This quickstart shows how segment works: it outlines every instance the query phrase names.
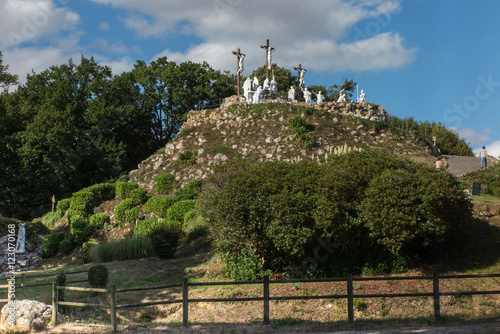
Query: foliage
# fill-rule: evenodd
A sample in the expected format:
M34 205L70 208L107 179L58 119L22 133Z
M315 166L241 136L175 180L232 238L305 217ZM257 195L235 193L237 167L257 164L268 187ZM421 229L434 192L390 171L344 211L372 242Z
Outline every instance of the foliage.
M293 138L304 148L311 148L315 145L315 140L313 136L308 132L307 127L307 119L299 115L296 115L290 119L288 124L289 128L293 134Z
M166 174L161 174L157 177L156 184L156 190L159 194L163 194L163 195L167 194L173 189L176 187L176 183L175 176L170 173L164 173Z
M219 168L215 174L209 178L201 196L200 207L204 217L208 218L211 237L216 250L225 255L230 272L241 266L240 259L251 267L258 262L262 264L264 270L280 270L296 276L328 276L368 270L398 271L403 267L427 259L452 240L456 240L458 232L471 221L471 206L463 193L463 189L451 174L437 171L381 151L362 151L336 156L328 163L322 166L306 161L297 164L275 163L266 163L248 166L243 162L233 162L228 166ZM306 265L308 259L317 255L317 247L326 248L328 261L319 261L310 267Z
M167 196L160 196L158 197L153 197L151 198L145 203L144 208L144 213L152 213L157 216L162 218L166 218L168 209L173 205L175 201L173 197Z
M62 255L66 255L70 254L72 250L73 250L75 245L71 236L67 236L60 242L59 246L59 250Z
M58 201L56 207L56 211L59 218L64 216L65 214L69 209L71 202L71 198L67 198Z
M103 265L96 264L98 265L94 265L89 269L88 274L88 279L91 286L95 288L105 288L107 284L108 280L108 269Z
M180 164L187 165L192 165L196 163L198 157L197 155L197 151L195 150L186 150L186 151L179 153L178 161Z
M101 184L96 184L92 186L88 187L82 190L88 191L94 194L94 197L96 204L115 199L116 195L116 184L114 183L99 183Z
M56 222L60 219L59 213L57 211L55 212L49 212L43 216L40 220L40 221L46 228L50 228L50 229L54 227Z
M139 188L132 190L131 192L127 198L132 199L135 204L137 205L141 205L147 202L149 196L147 193L144 188L139 187Z
M3 65L3 56L1 50L0 53L0 88L2 88L6 90L9 86L14 85L18 83L18 77L19 76L8 73L9 65Z
M125 199L129 198L132 194L132 192L139 188L138 184L135 182L117 182L116 185L116 199Z
M88 241L84 243L83 242L82 248L83 252L82 253L82 259L84 263L87 263L91 261L91 248L95 246L96 244L96 243L92 241Z
M272 274L271 270L263 268L262 259L257 255L252 253L244 247L239 253L231 252L226 253L222 258L226 265L224 269L225 274L230 278L237 281L252 280L256 280L263 279L264 276L269 276Z
M185 227L187 225L189 221L196 219L197 215L198 215L198 211L196 209L192 209L188 211L184 214L183 220L184 224Z
M171 258L174 256L181 234L180 230L172 226L160 226L153 229L149 235L156 254L159 258L164 259Z
M283 96L287 96L288 91L291 86L296 86L298 81L297 76L293 75L291 71L288 69L277 66L274 62L271 66L270 77L275 76L278 86L278 95ZM265 65L255 69L249 77L253 80L254 77L257 77L261 86L266 78L266 67Z
M69 210L68 214L71 222L82 219L87 219L91 215L96 204L94 195L92 192L85 190L81 190L81 191L74 193L71 199Z
M429 121L421 122L415 121L413 117L402 119L395 116L389 116L389 128L391 132L398 134L403 134L407 135L411 133L423 141L432 142L432 137L436 136L436 145L440 150L442 154L456 155L461 156L473 156L473 148L466 142L464 138L460 138L458 134L455 130L446 128L442 123L430 122Z
M186 185L175 193L175 200L178 201L194 199L196 199L199 194L201 191L202 185L202 181L200 180L192 180Z
M196 200L184 200L174 203L167 211L167 220L179 222L181 225L184 221L184 216L186 213L194 208L196 204Z
M138 212L137 208L135 208L137 204L136 203L133 199L129 198L123 201L116 206L114 210L114 214L116 222L121 223L130 223L135 221L138 217Z
M57 275L56 280L56 285L59 286L66 286L66 274L63 272L61 272ZM60 301L65 301L65 290L58 290L57 296L57 300ZM58 305L58 311L64 313L66 310L66 306Z
M154 256L155 252L150 239L146 236L141 236L135 237L110 242L105 241L95 245L90 248L90 257L92 261L96 262L123 261L132 259L136 259Z
M467 174L459 180L463 183L470 189L473 183L480 183L482 186L482 191L484 190L486 194L492 195L500 198L500 164L494 164L486 169L480 170L475 171Z
M88 240L89 236L89 223L87 219L79 219L72 221L70 225L70 229L71 237L75 244L80 245L81 245Z
M104 213L97 213L89 217L89 227L94 230L96 230L103 229L106 224L109 225L110 223L110 218L108 214Z
M65 236L64 232L56 232L54 231L44 237L44 245L42 251L42 257L47 258L49 258L57 254L57 252L59 249L59 245L61 241L65 238Z

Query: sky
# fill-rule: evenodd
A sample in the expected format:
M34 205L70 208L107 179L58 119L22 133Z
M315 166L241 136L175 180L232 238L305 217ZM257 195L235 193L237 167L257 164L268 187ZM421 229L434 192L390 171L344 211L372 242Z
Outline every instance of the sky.
M306 69L305 84L329 86L342 83L344 78L353 79L366 94L367 102L380 104L390 114L402 118L411 117L419 121L435 121L455 130L478 152L484 144L491 156L500 157L500 67L497 63L500 59L500 1L492 0L207 0L0 0L0 50L3 54L3 63L25 83L27 73L39 73L54 65L65 64L71 57L77 64L82 55L112 68L114 75L131 70L138 60L149 62L164 56L171 61L208 62L213 68L236 73L236 57L231 53L239 48L246 56L243 75L249 76L255 69L265 64L266 54L260 47L268 38L275 51L272 55L273 63L291 70L299 64Z

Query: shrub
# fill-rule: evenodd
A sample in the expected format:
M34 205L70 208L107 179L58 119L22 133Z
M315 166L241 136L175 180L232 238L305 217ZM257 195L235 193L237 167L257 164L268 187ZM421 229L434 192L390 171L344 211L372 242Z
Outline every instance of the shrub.
M26 239L29 240L35 240L38 236L50 234L51 230L45 226L42 222L36 221L35 223L35 221L26 225Z
M116 195L116 184L114 183L100 183L86 188L83 190L93 193L95 198L96 204L115 199Z
M185 224L186 228L186 237L185 237L183 242L188 243L199 238L204 236L208 234L209 230L208 226L205 220L201 215L198 215L192 219L188 220Z
M187 185L180 189L176 192L175 197L176 201L188 200L192 199L196 199L201 191L202 183L200 180L191 180Z
M104 229L105 224L110 224L110 218L108 214L104 213L96 213L89 218L89 227L94 230Z
M49 212L42 217L41 219L41 223L47 228L52 228L56 225L54 224L62 217L57 211L55 212Z
M88 220L84 219L78 219L80 220L76 220L71 223L70 228L71 236L75 244L80 245L81 245L88 240L89 236Z
M114 210L114 214L116 222L121 223L131 222L135 221L138 217L138 210L135 208L136 204L133 199L128 198L130 199L126 199L116 206Z
M59 218L63 217L68 210L70 206L71 202L71 198L67 198L58 201L56 207L56 211L59 217Z
M59 246L60 242L64 239L65 235L64 232L52 232L44 237L44 245L42 251L42 257L47 258L51 257L57 254L58 249L59 251Z
M225 274L230 278L237 281L243 280L256 280L263 279L264 276L269 276L273 273L269 269L265 270L262 264L262 259L257 256L246 249L242 249L240 253L227 253L222 257L226 265L224 269Z
M172 258L174 255L181 235L180 231L176 228L171 227L167 226L160 226L160 227L153 229L149 235L155 252L159 258L163 259Z
M155 252L151 240L146 236L138 236L140 237L127 238L112 242L103 242L90 247L90 260L97 262L107 262L115 260L120 261L154 256Z
M181 164L186 165L192 165L196 163L198 157L197 155L197 151L195 150L187 150L185 151L180 153L178 158L178 162Z
M144 208L144 213L152 213L159 217L164 218L166 218L168 209L173 205L175 201L173 197L167 196L161 196L159 197L153 197L151 198L145 203Z
M67 255L71 253L71 252L74 248L75 244L74 244L71 236L67 236L60 242L59 247L59 252L63 255Z
M290 119L288 125L290 130L293 134L293 138L304 148L312 148L315 143L315 138L308 132L307 125L307 119L299 115L296 115Z
M158 220L154 219L152 220L143 220L139 221L137 225L134 229L134 236L149 235L155 229L161 227L170 227L178 230L181 231L182 227L182 225L177 222L172 222L165 219Z
M139 188L138 184L134 182L117 182L116 185L116 199L125 199L129 198L131 194L134 190Z
M197 210L193 209L191 209L185 213L183 218L184 226L187 226L188 222L194 219L196 219L198 212Z
M169 173L165 173L158 176L156 182L156 191L160 194L166 195L167 194L173 189L176 187L176 183L175 176Z
M139 188L132 190L129 194L127 198L128 199L132 199L134 202L136 206L144 204L148 199L149 195L147 193L143 188L139 187Z
M108 272L107 268L103 265L94 265L89 269L88 274L88 279L91 286L95 288L105 288L107 284L108 280Z
M184 221L184 215L189 211L195 208L196 200L183 200L185 201L180 201L175 203L168 209L167 214L167 219L171 221L175 221L181 223L181 225Z
M64 272L62 272L58 274L56 278L56 282L57 286L65 286L66 284L66 276ZM65 290L58 290L57 296L58 301L65 301ZM62 305L58 305L58 311L64 313L67 311L67 307Z
M84 263L87 263L91 261L91 248L95 246L96 244L97 243L90 241L86 241L82 246L82 251L83 249L82 255L82 259Z
M93 212L95 205L94 194L89 191L83 191L83 190L73 194L70 205L69 210L69 216L71 222L75 220L83 219L87 219Z

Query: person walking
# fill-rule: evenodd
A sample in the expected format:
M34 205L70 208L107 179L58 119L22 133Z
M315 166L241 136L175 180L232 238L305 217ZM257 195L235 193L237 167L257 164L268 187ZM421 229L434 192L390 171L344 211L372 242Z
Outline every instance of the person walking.
M484 145L479 153L479 155L481 162L481 169L487 168L487 160L488 154L486 149Z

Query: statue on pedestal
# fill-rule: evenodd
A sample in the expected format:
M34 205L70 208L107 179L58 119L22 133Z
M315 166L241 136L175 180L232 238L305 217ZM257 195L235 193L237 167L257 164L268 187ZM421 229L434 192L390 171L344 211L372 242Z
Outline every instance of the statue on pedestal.
M270 87L270 82L268 78L266 78L263 85L263 90L268 91L270 90L271 86Z
M339 100L338 98L337 102L346 102L346 94L342 92L344 92L344 89L342 89L339 94Z
M15 253L24 253L26 252L25 248L26 238L26 234L25 223L21 223L19 226L19 229L17 241L15 251Z
M322 94L320 90L317 94L315 92L315 94L317 98L317 103L323 103L324 99L324 98Z
M311 95L312 95L310 91L308 91L307 87L306 87L303 92L304 96L305 103L311 103Z
M255 104L262 103L263 101L263 90L261 86L259 86L255 92L253 98L253 103Z
M254 77L253 81L253 85L252 89L253 88L252 90L255 91L257 90L259 86L259 82L257 78L258 77Z
M252 90L252 80L248 77L245 81L243 85L244 94L244 98L245 96L247 102L251 102L250 97L250 93Z
M270 82L271 87L271 91L277 93L278 91L277 83L274 76L272 78L271 84Z
M365 90L361 90L361 92L360 97L359 97L357 102L360 103L366 103L366 97L364 91Z

